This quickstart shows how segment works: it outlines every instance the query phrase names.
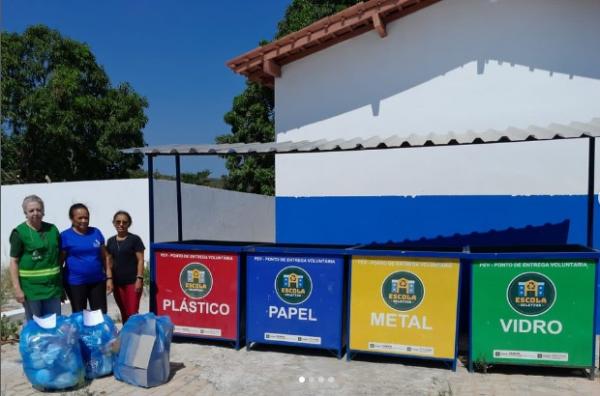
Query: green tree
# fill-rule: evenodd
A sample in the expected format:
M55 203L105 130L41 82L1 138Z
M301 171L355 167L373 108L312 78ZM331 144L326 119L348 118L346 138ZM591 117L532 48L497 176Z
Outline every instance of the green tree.
M218 177L210 177L211 171L207 169L195 173L183 172L181 174L181 182L183 183L199 185L222 189L225 189L225 183L224 176ZM153 179L167 180L176 181L176 176L172 175L162 174L158 171L153 171ZM148 174L146 170L140 169L131 172L130 177L133 178L147 178Z
M199 172L193 173L181 173L181 181L184 183L192 184L209 186L211 181L210 175L211 171L207 169Z
M274 126L274 111L275 107L273 90L253 82L247 81L245 90L239 95L234 98L232 108L224 117L225 122L231 126L231 133L217 137L217 143L231 143L270 142L275 141ZM239 191L274 195L274 155L261 155L259 156L227 156L226 165L228 172L226 183L227 188ZM293 0L287 9L284 17L278 24L277 39L303 28L320 19L333 14L359 2L358 0ZM267 43L261 41L260 46Z
M273 90L253 82L247 81L245 91L234 98L233 109L224 116L225 122L231 126L231 134L217 137L217 143L231 143L270 142L274 141L274 94ZM226 161L226 166L229 172L226 178L226 184L227 188L238 191L270 195L274 195L274 155L257 155L255 156L227 156Z
M107 75L87 45L62 36L59 32L42 25L28 27L23 34L3 33L1 38L2 68L2 114L1 124L2 156L1 165L3 183L43 182L49 178L53 180L84 180L128 177L130 171L138 169L143 161L142 155L124 155L118 149L144 145L142 130L148 120L143 110L149 106L146 99L137 94L127 82L113 88Z
M285 16L278 24L278 29L276 37L278 39L286 35L302 29L307 26L325 17L332 15L360 2L361 0L293 0L286 10Z

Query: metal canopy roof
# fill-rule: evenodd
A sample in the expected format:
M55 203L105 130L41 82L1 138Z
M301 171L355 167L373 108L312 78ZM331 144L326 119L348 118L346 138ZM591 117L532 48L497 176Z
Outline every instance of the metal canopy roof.
M526 128L517 128L511 127L505 130L499 131L491 129L480 133L469 131L462 133L449 132L444 134L424 134L396 135L385 138L378 137L328 140L324 139L312 141L307 140L294 142L290 141L280 142L258 143L214 144L186 145L169 145L124 149L123 153L142 153L148 155L238 155L261 154L286 154L312 152L350 151L399 148L456 145L551 140L600 136L600 116L588 122L573 122L567 125L557 124L552 124L546 127L531 126Z

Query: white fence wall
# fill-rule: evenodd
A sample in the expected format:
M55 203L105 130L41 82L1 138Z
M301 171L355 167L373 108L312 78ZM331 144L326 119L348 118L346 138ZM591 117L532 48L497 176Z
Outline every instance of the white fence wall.
M201 186L186 184L182 184L182 210L183 240L197 239L235 241L274 242L275 238L275 206L274 197L245 193L241 193ZM174 182L159 180L155 180L155 241L174 241L177 237L176 186Z
M2 265L8 263L10 251L9 238L11 230L25 219L21 206L22 201L27 195L36 194L44 200L46 214L44 220L55 224L62 231L70 226L68 211L71 205L78 202L84 203L90 209L90 225L99 228L106 239L116 233L111 223L113 214L120 209L128 211L134 220L131 232L139 234L147 247L149 240L148 211L148 183L146 179L128 179L122 180L68 182L41 184L28 184L1 186L2 199L1 203Z
M41 197L45 202L46 214L44 220L56 224L61 231L69 227L68 209L73 203L82 202L90 209L90 224L100 229L106 238L116 233L111 223L113 214L120 209L128 211L134 220L131 232L140 235L145 245L149 246L149 220L148 179L127 179L115 180L12 185L1 187L1 261L3 266L8 263L10 251L9 238L11 230L24 219L21 203L25 196L35 194ZM184 184L182 190L184 239L233 240L242 240L262 242L274 242L274 198L252 194L248 194ZM177 239L176 193L175 182L158 180L155 183L155 241L173 241Z

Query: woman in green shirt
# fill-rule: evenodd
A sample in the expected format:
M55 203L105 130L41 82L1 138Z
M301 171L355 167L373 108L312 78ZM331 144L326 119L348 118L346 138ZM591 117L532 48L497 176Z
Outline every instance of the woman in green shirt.
M22 205L26 220L15 228L10 235L10 272L16 300L24 305L26 320L31 320L34 315L40 317L50 314L61 315L61 305L62 285L59 258L59 233L56 226L42 221L44 214L44 203L37 195L30 195L25 198Z

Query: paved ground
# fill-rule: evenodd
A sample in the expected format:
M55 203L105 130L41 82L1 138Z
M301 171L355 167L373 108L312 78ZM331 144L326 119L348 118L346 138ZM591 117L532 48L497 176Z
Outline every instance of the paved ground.
M589 380L576 370L535 369L527 368L497 370L487 374L470 374L461 363L455 373L441 365L385 359L355 360L349 362L325 354L294 350L257 347L249 351L245 349L237 351L229 347L197 342L185 342L178 340L171 345L171 379L167 384L151 389L138 388L118 381L111 377L93 380L86 388L65 394L72 395L224 395L241 394L250 395L279 394L294 395L368 395L372 394L417 395L587 395L600 394L600 379ZM0 394L5 395L32 395L43 394L33 389L23 374L17 345L2 345L1 350L1 379ZM114 305L110 310L114 316L115 310Z

